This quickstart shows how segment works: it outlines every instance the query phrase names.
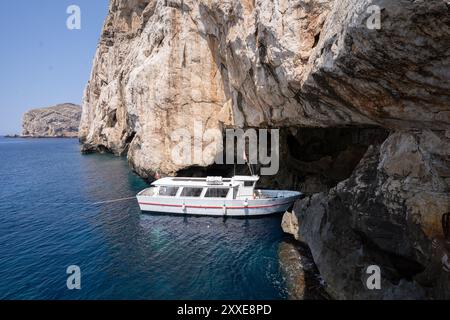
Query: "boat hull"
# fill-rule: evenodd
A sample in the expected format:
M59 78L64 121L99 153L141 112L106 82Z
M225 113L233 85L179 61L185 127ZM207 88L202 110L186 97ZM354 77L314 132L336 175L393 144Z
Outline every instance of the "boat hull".
M290 192L290 196L276 198L264 199L236 200L223 199L223 200L214 199L178 198L172 198L155 196L137 196L141 211L146 212L153 212L173 214L188 215L219 216L241 217L256 216L263 216L287 211L301 195L299 192Z

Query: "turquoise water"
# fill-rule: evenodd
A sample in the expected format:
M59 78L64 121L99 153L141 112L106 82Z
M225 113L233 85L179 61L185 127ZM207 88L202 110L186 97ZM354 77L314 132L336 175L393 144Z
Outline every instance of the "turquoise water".
M278 246L283 237L280 225L281 216L245 220L202 217L188 217L157 215L142 215L135 200L99 205L91 205L95 202L133 196L148 185L130 171L126 160L109 155L80 155L78 141L61 139L41 140L7 139L0 138L0 299L285 299L286 294L277 256ZM68 290L66 268L71 265L78 265L81 269L81 290Z

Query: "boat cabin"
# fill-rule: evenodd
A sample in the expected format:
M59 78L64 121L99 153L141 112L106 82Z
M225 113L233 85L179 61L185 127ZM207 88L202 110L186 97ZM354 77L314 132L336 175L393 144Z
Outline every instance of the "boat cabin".
M260 178L257 176L235 176L232 178L212 177L202 178L184 178L170 177L161 179L154 182L151 188L147 189L142 195L153 196L169 197L186 198L184 197L197 198L245 199L254 198L255 185Z

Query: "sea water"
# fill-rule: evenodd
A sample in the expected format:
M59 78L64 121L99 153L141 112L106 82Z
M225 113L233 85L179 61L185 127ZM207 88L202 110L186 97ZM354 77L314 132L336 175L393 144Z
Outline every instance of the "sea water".
M74 139L14 139L0 138L0 299L283 299L287 296L279 265L277 250L283 238L280 215L253 219L232 219L141 214L136 200L99 204L93 203L134 196L148 185L130 170L126 159L107 155L81 155L79 143ZM80 268L81 289L69 290L67 284L67 268L74 265Z

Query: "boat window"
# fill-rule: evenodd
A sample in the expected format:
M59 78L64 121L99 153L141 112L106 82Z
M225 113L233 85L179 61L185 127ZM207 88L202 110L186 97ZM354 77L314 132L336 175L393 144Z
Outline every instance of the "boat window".
M202 188L184 187L182 192L181 195L183 197L199 197L201 194L203 190L203 188Z
M205 196L205 197L210 198L226 198L228 194L229 190L228 188L209 188L206 193Z
M245 187L252 187L254 184L254 182L252 181L245 181L244 184Z
M157 187L149 187L151 188L145 189L142 193L141 191L141 195L146 196L153 196L157 195Z
M169 196L173 197L177 194L179 187L177 187L161 186L159 190L159 195L162 196Z

